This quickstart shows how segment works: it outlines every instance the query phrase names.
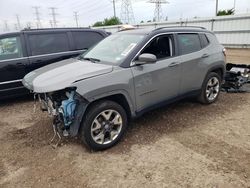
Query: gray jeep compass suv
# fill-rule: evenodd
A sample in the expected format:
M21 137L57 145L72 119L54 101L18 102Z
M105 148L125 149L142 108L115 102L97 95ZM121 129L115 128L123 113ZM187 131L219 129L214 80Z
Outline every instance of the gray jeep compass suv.
M119 141L124 133L128 124L128 120L138 116L147 111L155 108L189 96L195 96L201 103L208 104L215 102L219 95L221 83L223 79L225 70L225 59L224 48L219 43L213 33L203 28L193 27L166 27L153 30L137 29L115 33L103 40L90 50L76 58L65 60L36 70L31 72L24 77L23 82L24 86L33 92L38 96L43 110L47 110L54 118L53 126L56 134L62 134L65 136L75 136L79 134L82 141L93 150L102 150L111 147Z

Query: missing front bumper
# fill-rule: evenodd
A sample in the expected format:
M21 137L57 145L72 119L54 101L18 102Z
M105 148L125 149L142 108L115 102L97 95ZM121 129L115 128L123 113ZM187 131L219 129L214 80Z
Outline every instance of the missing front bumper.
M87 101L74 91L67 93L64 94L66 95L60 98L62 99L57 99L61 97L60 96L51 94L39 94L38 97L40 102L40 106L42 110L43 111L47 111L49 115L49 116L53 117L53 123L54 131L58 134L64 136L70 136L72 137L77 136L83 117L89 103Z

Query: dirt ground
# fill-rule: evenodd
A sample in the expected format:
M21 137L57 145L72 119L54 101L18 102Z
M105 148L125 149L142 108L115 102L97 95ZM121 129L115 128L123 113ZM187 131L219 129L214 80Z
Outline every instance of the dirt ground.
M131 123L122 141L111 149L101 152L92 152L88 150L76 139L64 139L61 145L55 149L49 145L49 141L53 134L51 123L51 118L39 110L33 111L33 101L27 97L0 102L0 187L101 187L193 187L230 188L245 187L250 188L250 93L240 93L236 94L222 93L219 99L216 103L206 106L190 100L185 100L146 114Z
M76 140L64 140L62 145L54 150L48 143L52 136L51 119L41 112L33 113L33 102L27 99L21 99L1 104L0 111L0 124L1 130L0 139L1 143L0 158L0 187L102 187L106 185L110 187L223 187L250 187L250 117L249 113L250 103L250 94L227 94L223 93L217 103L207 106L194 102L184 101L174 104L169 107L150 112L136 121L132 122L124 139L116 146L109 150L102 152L90 152Z

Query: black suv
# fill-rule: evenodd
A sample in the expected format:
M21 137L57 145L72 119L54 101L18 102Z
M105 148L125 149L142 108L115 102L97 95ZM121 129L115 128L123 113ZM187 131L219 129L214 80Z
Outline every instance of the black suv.
M62 60L76 56L82 53L109 35L109 34L104 31L85 28L58 28L56 29L35 29L23 30L19 32L1 34L0 37L0 99L7 97L15 96L24 94L28 91L22 85L21 81L24 76L31 71L46 65Z

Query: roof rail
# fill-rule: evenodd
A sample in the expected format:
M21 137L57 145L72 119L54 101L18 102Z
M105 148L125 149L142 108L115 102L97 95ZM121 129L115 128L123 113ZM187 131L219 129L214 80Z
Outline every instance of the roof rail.
M118 32L120 32L124 31L137 29L138 28L132 25L124 24L125 25L121 25Z
M71 29L91 29L88 27L65 27L63 28L36 28L38 29L32 28L25 28L22 30L20 31L32 31L47 30L56 30Z
M154 31L161 30L159 29L171 28L175 28L178 27L176 28L181 27L186 28L184 27L189 28L194 28L207 29L205 27L197 26L166 26L164 27L160 27L153 30Z

